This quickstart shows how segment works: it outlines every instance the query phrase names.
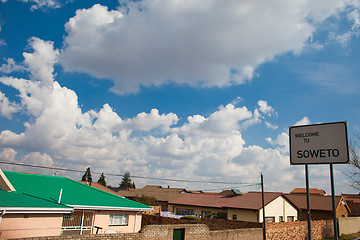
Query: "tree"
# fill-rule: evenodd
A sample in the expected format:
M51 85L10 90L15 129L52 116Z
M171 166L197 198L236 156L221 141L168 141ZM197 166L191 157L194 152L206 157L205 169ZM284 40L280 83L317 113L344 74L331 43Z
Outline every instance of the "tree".
M106 183L105 177L103 172L97 182L98 183L106 187L107 186Z
M85 174L82 176L82 181L84 181L88 183L91 183L92 182L92 178L90 168L89 166L86 170Z
M351 142L350 143L349 148L350 166L351 166L347 172L345 172L345 175L349 178L350 186L358 190L360 190L360 145L359 147L360 141L360 134L356 134L356 140Z
M124 189L135 188L135 183L131 181L130 174L131 173L127 172L123 175L122 181L119 186L120 188Z

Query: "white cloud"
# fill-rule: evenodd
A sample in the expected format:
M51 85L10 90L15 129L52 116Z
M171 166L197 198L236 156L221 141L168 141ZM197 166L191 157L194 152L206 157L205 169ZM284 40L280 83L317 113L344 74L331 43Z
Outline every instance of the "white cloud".
M257 103L260 108L259 107L260 112L261 112L267 115L271 116L272 113L274 113L274 109L270 106L268 105L267 101L261 100L260 99Z
M266 121L264 122L267 127L274 130L278 129L278 126L276 125L274 125Z
M310 123L310 121L308 117L303 117L302 119L294 124L294 126L307 125L311 124Z
M7 62L5 63L3 63L0 68L0 72L2 72L8 74L13 72L24 71L27 69L22 65L18 65L13 58L9 58L7 59L3 59Z
M3 161L14 162L15 158L15 157L17 154L17 153L14 149L10 148L4 148L0 153L0 159Z
M139 113L136 117L131 119L127 119L124 124L127 128L134 130L150 131L151 130L158 128L162 130L162 132L168 132L170 128L170 126L177 123L178 119L177 115L172 113L160 115L158 110L153 108L149 114L142 112L144 113Z
M19 107L29 116L29 120L24 123L25 129L22 133L5 130L0 133L0 146L3 150L0 157L10 161L36 165L57 166L73 169L85 169L88 165L100 172L111 173L122 173L129 170L134 175L167 178L232 181L258 183L260 170L266 175L269 182L267 190L289 191L289 183L300 184L298 170L290 167L288 153L284 150L286 137L283 133L274 140L268 139L269 142L274 144L274 148L265 148L256 145L246 146L246 140L242 134L243 130L260 123L260 119L268 117L273 109L263 100L251 111L245 106L236 106L230 103L219 108L207 116L197 115L189 116L185 122L179 123L179 117L174 113L160 113L156 108L147 113L143 112L132 118L122 119L109 104L105 103L101 109L84 112L79 105L76 93L53 80L54 75L53 71L57 52L51 43L38 39L30 45L35 52L24 54L25 60L22 64L26 65L31 80L11 77L0 77L0 82L19 91ZM193 184L185 187L200 188L204 185ZM21 151L24 156L17 156L16 151ZM32 62L36 59L40 59L39 65ZM305 117L302 122L309 121ZM145 184L145 179L139 182Z
M340 33L338 34L334 32L330 32L329 34L329 38L338 42L343 46L345 46L349 43L352 38L357 37L360 35L360 16L359 9L355 9L353 10L347 14L348 21L352 23L352 25L351 29L343 33Z
M282 133L278 135L276 139L273 140L273 139L269 137L265 140L277 148L280 152L284 154L288 154L289 150L289 137L288 133L282 132Z
M21 109L16 103L12 102L10 102L8 98L5 95L5 94L0 91L0 114L5 117L9 119L12 119L12 114L16 113L17 112Z
M29 3L31 4L31 8L29 9L34 10L48 8L53 9L60 8L61 6L60 2L56 0L20 0L25 3Z
M61 63L66 71L84 72L99 78L108 78L114 81L113 91L122 94L138 92L140 86L162 85L170 81L178 83L201 87L225 86L243 84L252 79L258 66L273 59L278 55L290 52L299 53L310 43L317 24L345 8L344 1L331 0L323 1L282 1L274 0L270 1L250 0L243 1L187 0L179 2L175 0L162 0L158 1L145 0L126 5L126 9L122 8L110 11L105 7L98 4L89 9L78 10L75 16L66 23L67 36L65 36L64 47L61 52Z
M35 51L32 53L23 53L24 58L24 65L27 66L30 72L32 80L37 80L44 84L52 84L54 77L53 73L54 71L54 64L56 64L58 60L59 51L53 49L53 42L49 41L44 41L38 38L32 37L29 41L29 46Z

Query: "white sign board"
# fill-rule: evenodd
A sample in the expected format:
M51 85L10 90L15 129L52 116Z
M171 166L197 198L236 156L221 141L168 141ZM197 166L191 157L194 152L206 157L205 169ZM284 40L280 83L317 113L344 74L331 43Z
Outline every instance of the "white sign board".
M349 163L349 157L348 148L347 129L346 122L338 122L334 123L331 123L308 125L289 127L290 153L290 165L313 164L320 164Z

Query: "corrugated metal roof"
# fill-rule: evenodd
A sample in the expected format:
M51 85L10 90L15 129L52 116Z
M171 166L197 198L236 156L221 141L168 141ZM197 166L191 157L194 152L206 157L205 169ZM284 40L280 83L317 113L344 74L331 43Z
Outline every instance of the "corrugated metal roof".
M59 204L42 199L31 196L17 192L17 191L8 192L6 191L0 190L0 209L19 208L23 208L21 209L27 208L28 210L37 209L62 209L66 211L72 212L72 208Z
M150 210L152 207L117 196L78 182L68 178L64 177L42 175L34 174L3 171L16 190L16 191L54 202L58 202L62 188L61 201L60 203L69 206L73 206L76 208L86 208L117 209L140 210Z

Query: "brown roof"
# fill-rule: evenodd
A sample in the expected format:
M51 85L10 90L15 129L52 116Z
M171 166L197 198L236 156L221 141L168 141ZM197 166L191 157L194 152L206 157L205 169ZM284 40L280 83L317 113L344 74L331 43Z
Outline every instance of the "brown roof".
M344 200L348 201L352 201L354 203L360 203L360 193L358 194L341 194L341 195L344 199Z
M173 200L179 197L181 193L183 193L187 192L186 189L182 188L164 188L160 186L154 185L147 185L142 188L139 189L125 190L118 191L118 195L119 194L126 197L137 197L135 196L141 197L142 195L156 198L159 201L164 201L168 202Z
M309 193L311 194L326 195L326 192L323 190L318 189L314 188L309 188ZM306 194L306 188L295 188L294 190L289 193L293 194Z
M204 207L223 208L232 208L245 209L258 210L262 208L262 199L261 192L249 192L242 195L234 195L212 194L206 194L202 193L196 194L185 194L173 201L169 202L170 204L179 205L200 206ZM278 197L284 194L277 192L265 192L264 195L265 201L265 205L269 204L272 201Z
M348 207L349 207L351 212L350 211L349 216L360 216L360 193L358 194L341 194L344 199L347 203Z
M310 195L310 204L311 210L330 211L332 211L332 197L330 196L314 195ZM307 208L307 198L306 194L285 194L285 197L291 201L297 207L302 210L306 210ZM335 196L335 203L337 207L342 197L338 196Z
M91 182L91 187L93 187L109 193L114 194L120 196L121 196L121 195L114 191L96 182ZM79 182L87 185L88 184L84 181L77 181Z

